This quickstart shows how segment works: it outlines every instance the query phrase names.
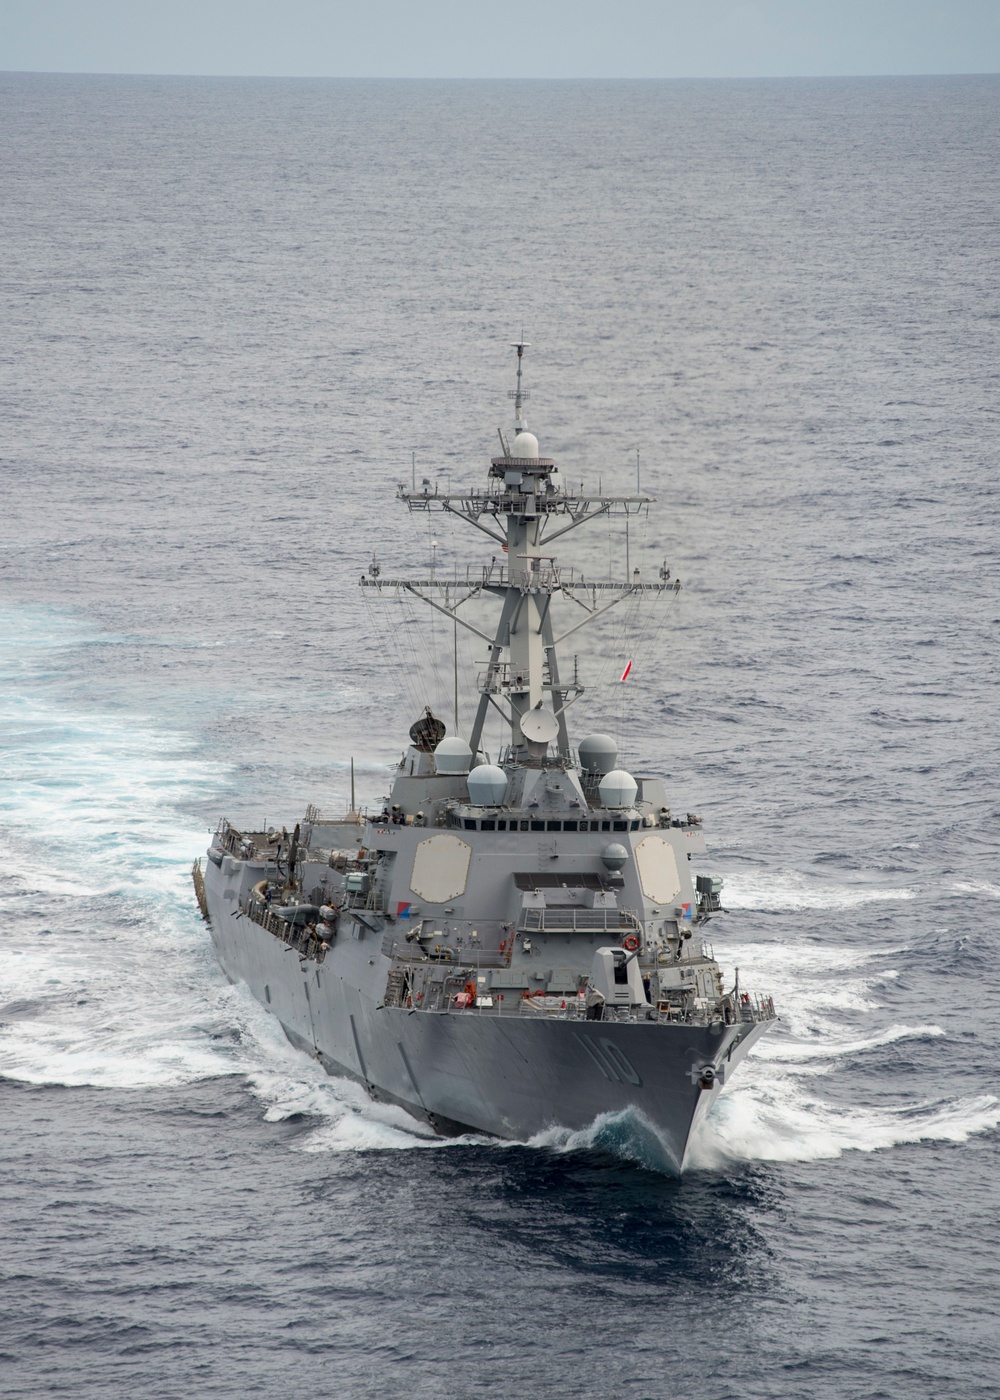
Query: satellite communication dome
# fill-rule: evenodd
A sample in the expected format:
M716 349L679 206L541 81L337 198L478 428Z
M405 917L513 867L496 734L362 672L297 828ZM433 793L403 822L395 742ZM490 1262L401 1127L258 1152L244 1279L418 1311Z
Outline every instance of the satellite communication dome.
M628 863L628 851L624 846L618 843L611 843L604 848L601 854L602 862L609 871L619 871Z
M517 459L537 459L539 455L539 445L536 436L528 431L521 431L515 437L511 447L511 457Z
M634 804L638 790L638 785L633 777L624 770L612 770L603 777L599 785L599 792L602 801L607 808L622 809L629 808Z
M442 739L434 751L435 765L438 775L455 775L469 773L472 761L472 750L465 741L457 737Z
M593 734L583 739L578 746L578 753L581 766L584 771L589 773L608 774L614 767L618 752L618 745L614 738L605 734Z
M501 806L507 793L508 779L503 769L494 765L479 765L469 773L468 782L469 799L471 804L475 806L492 807Z

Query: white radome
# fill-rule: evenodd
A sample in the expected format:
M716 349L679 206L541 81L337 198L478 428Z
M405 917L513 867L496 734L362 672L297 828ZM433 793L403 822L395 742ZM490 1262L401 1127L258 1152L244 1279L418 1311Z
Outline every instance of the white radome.
M626 809L634 805L638 791L638 785L633 777L624 770L613 770L604 776L599 785L600 798L606 807L616 809Z
M479 765L470 772L468 779L469 800L472 806L495 807L501 805L506 797L509 779L503 769L495 765Z
M472 763L472 750L465 741L457 737L447 737L438 744L434 752L435 766L437 773L454 775L468 773Z
M539 446L538 441L534 434L528 431L521 431L516 436L511 447L511 456L516 459L524 459L537 460L539 456Z

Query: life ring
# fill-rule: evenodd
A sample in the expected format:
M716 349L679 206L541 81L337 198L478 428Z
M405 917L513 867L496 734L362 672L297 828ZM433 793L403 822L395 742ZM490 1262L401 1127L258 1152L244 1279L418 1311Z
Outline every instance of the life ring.
M640 944L637 934L627 934L622 940L622 946L626 951L631 952L638 951Z

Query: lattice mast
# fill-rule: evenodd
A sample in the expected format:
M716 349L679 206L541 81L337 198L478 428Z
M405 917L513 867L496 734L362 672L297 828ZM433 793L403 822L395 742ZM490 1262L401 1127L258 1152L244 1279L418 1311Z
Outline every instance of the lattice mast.
M657 583L643 583L638 567L624 581L593 581L561 570L548 549L556 539L581 525L605 517L627 518L649 507L650 496L587 495L564 489L556 476L555 460L540 457L538 440L528 428L523 406L528 396L522 385L523 357L527 342L513 342L517 355L513 442L499 429L503 455L492 458L486 488L441 494L425 479L420 490L399 486L397 496L413 511L450 513L479 529L504 548L506 563L483 568L482 577L467 581L462 596L454 597L455 584L445 580L385 579L375 564L361 580L361 586L408 591L476 635L490 647L486 671L479 677L480 698L469 742L474 754L480 751L485 721L492 705L509 725L512 756L525 752L524 716L549 702L558 726L558 748L563 759L571 757L565 709L584 692L580 683L561 677L557 649L573 633L628 598L640 593L660 596L680 589L664 563ZM486 594L497 598L501 611L492 637L459 612L467 603ZM552 605L557 594L575 604L583 613L556 635Z

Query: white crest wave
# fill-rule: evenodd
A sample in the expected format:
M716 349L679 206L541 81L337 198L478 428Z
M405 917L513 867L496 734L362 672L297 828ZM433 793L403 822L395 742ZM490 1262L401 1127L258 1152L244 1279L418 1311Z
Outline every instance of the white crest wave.
M739 1161L807 1161L834 1158L852 1150L869 1152L926 1140L960 1142L1000 1125L1000 1098L987 1094L879 1108L835 1105L809 1092L802 1081L775 1073L771 1066L754 1068L743 1064L744 1081L724 1093L693 1132L685 1164L687 1168L721 1170Z
M917 898L918 891L908 887L896 888L857 884L832 884L789 870L776 870L772 872L740 871L729 873L725 878L724 903L728 910L791 912L810 910L852 909L871 903L905 901Z

